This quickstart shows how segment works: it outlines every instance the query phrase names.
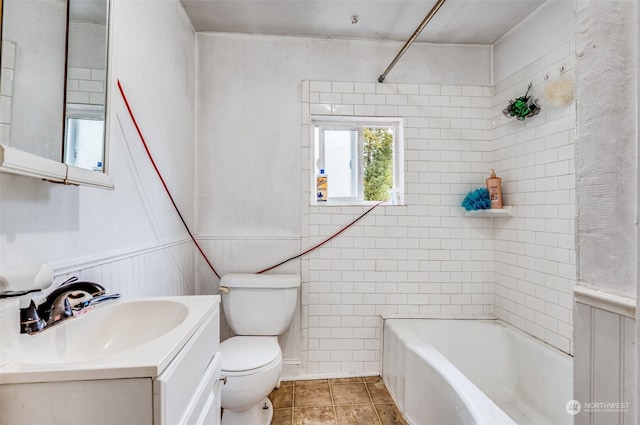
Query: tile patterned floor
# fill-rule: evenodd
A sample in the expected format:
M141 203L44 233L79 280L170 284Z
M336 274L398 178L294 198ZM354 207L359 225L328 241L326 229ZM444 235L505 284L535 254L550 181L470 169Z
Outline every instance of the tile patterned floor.
M275 389L269 396L274 408L273 425L408 425L397 408L381 378L377 377L363 377L296 381L283 381L279 389Z

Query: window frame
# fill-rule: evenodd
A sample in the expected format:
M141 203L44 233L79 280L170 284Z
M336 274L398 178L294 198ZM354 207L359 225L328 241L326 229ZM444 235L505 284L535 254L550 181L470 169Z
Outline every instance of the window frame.
M313 146L311 152L311 201L313 205L340 204L354 205L361 204L373 204L379 201L364 201L364 128L390 127L394 129L393 154L393 195L387 203L394 205L404 205L404 162L403 119L399 117L332 116L311 116L311 138ZM357 131L357 161L358 197L331 197L331 183L329 179L329 199L325 202L317 202L315 195L315 179L320 169L325 166L324 153L324 134L325 130L334 130ZM320 130L316 138L316 128Z

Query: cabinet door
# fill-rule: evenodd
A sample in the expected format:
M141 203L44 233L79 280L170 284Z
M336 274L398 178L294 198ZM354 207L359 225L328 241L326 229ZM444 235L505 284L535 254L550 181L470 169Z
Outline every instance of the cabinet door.
M184 425L215 425L220 423L221 414L220 399L221 353L217 353L195 392L194 396L185 416Z
M178 354L162 373L154 381L154 425L175 425L183 423L190 407L193 402L198 387L209 369L219 345L219 312L217 308L215 313L205 321L189 340Z

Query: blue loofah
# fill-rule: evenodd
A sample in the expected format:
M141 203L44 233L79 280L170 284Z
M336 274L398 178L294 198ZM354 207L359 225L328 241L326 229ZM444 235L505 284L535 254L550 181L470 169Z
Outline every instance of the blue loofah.
M467 195L462 203L462 205L467 211L472 210L487 209L491 208L491 204L489 196L489 191L485 188L480 188L471 192Z

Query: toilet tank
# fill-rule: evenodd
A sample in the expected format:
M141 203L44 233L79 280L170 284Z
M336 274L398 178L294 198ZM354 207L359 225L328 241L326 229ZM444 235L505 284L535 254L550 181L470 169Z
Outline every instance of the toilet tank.
M300 276L292 274L253 274L232 273L223 275L220 282L221 286L229 288L229 293L222 293L222 303L225 316L230 327L236 335L280 335L289 327L298 303L298 293L300 285Z

